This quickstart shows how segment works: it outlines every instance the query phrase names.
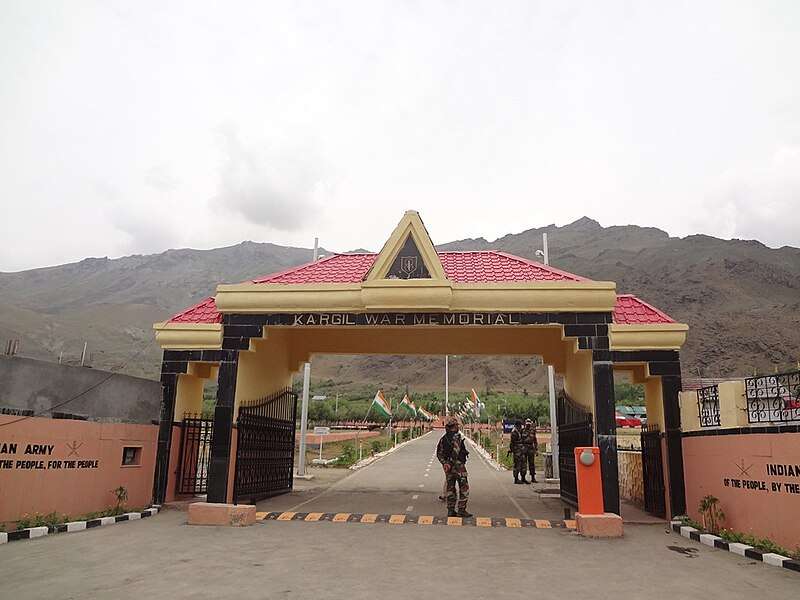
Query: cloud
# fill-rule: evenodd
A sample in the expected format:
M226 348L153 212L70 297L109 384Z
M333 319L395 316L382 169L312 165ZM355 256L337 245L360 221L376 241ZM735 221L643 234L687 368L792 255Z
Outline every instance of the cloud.
M165 164L158 164L148 169L144 176L144 182L151 188L161 192L168 192L175 191L180 185L180 181L174 174L169 166Z
M220 169L218 193L214 200L221 205L238 212L249 222L281 231L297 231L314 217L319 195L324 187L322 170L310 154L294 149L282 148L279 153L264 145L258 148L246 145L234 127L223 127L219 129L219 145L226 156Z
M144 254L164 251L167 248L174 247L177 236L175 231L154 212L137 210L123 205L114 208L109 214L109 219L112 225L129 236L129 240L126 247L127 251Z
M709 209L705 214L705 218L715 220L724 230L723 234L728 237L747 239L756 239L772 247L785 245L800 247L800 146L784 146L774 153L767 161L752 168L725 174L709 195Z
M143 253L160 252L169 247L176 241L176 232L170 225L168 221L162 220L162 214L158 207L146 202L131 202L126 199L115 186L105 181L97 181L93 183L97 194L103 199L106 206L108 222L117 230L127 234L128 238L124 244L117 243L117 252L124 252Z

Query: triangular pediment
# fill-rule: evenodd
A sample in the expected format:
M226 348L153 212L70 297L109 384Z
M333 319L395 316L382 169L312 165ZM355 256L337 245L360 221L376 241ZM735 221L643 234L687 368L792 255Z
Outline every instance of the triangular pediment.
M367 274L365 281L392 279L421 280L442 280L446 279L441 262L428 233L417 211L407 211L383 247L371 269Z

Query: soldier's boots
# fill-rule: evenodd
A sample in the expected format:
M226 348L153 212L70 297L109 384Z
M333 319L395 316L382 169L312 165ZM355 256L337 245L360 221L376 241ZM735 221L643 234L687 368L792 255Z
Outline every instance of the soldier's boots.
M469 518L473 516L473 515L465 510L462 510L457 513L457 516L464 518Z
M527 481L524 474L521 476L521 480L520 483L525 484L529 484L532 482Z
M456 517L460 515L454 510L448 510L448 512L447 516L450 517Z
M521 481L519 480L519 476L518 474L514 474L514 484L521 484Z

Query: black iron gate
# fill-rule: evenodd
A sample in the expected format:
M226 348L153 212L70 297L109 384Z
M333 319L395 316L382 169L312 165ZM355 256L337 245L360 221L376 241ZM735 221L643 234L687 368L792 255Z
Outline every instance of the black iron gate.
M269 496L287 492L292 489L295 440L295 425L297 396L289 387L268 397L259 400L251 404L240 406L237 424L237 444L235 476L233 498L237 503L245 499L252 502Z
M182 423L180 452L176 490L177 495L193 494L193 495L207 494L208 469L213 433L213 419L203 417L199 415L185 414Z
M664 475L663 470L661 433L658 425L643 425L641 435L642 462L645 510L649 513L662 518L666 518Z
M562 500L577 507L577 487L574 448L593 445L593 427L592 414L572 401L562 390L558 396L557 407L560 491Z

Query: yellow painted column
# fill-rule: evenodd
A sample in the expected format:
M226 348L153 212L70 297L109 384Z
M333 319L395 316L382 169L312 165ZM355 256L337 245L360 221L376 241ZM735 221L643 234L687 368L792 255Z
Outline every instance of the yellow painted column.
M681 415L681 430L685 432L701 430L698 407L698 398L696 390L689 391L681 391L679 394L679 399ZM649 417L649 403L648 405L648 419Z
M594 395L592 361L592 351L574 351L571 345L566 347L564 382L564 388L569 398L594 415Z
M202 410L204 379L190 374L179 374L178 381L174 417L176 421L182 421L185 413L199 414Z
M240 352L237 376L234 419L238 414L239 407L243 401L249 403L265 397L275 392L291 386L291 373L289 368L290 356L289 337L285 330L267 330L265 334L265 339L251 339L251 351L245 352Z
M660 431L664 432L665 428L662 391L661 377L650 377L645 380L645 400L647 415L647 421L648 425L656 423L659 427ZM697 413L695 404L695 420L697 420ZM684 416L682 411L682 423L684 423L683 416Z
M720 407L720 426L723 428L731 428L748 426L748 419L745 396L745 387L743 381L730 381L718 384L718 388Z

